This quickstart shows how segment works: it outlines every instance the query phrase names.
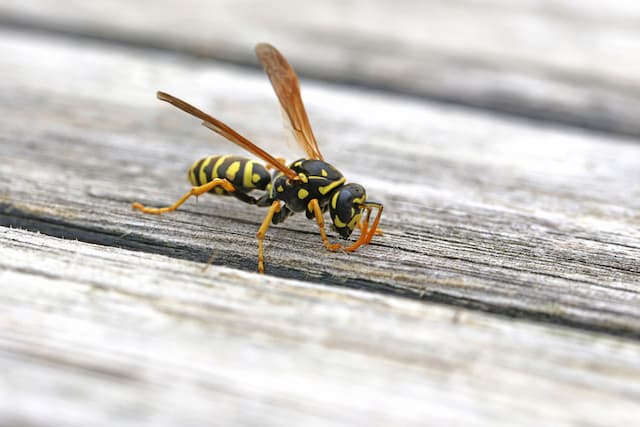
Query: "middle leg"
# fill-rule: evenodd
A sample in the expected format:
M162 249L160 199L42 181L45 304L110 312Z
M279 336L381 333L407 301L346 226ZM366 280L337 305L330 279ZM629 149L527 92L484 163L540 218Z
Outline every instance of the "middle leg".
M275 200L271 205L267 214L264 219L262 224L257 233L258 243L258 269L259 273L264 274L264 260L263 243L264 237L272 221L274 215L281 211L281 201Z

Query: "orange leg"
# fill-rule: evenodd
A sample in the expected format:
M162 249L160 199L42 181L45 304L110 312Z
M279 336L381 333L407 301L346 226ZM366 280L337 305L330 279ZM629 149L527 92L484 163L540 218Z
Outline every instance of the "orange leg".
M359 222L358 221L357 226L361 233L366 233L366 229L364 226L364 220L363 222ZM377 227L375 230L375 236L381 236L384 234L382 229L381 229Z
M184 203L189 197L193 196L197 197L208 192L214 188L220 186L229 192L235 192L235 187L230 182L225 179L215 178L215 179L203 185L191 188L191 190L181 197L177 202L170 206L161 208L157 208L147 207L137 202L132 204L132 208L148 214L162 214L168 212L174 211Z
M382 231L378 229L378 225L380 220L383 209L383 205L379 203L366 202L363 207L367 212L365 219L362 224L362 228L361 235L359 241L362 239L363 241L356 248L362 244L369 244L375 235L382 235ZM374 208L378 209L376 216L370 230L366 234L365 232L367 229L371 213ZM359 242L357 242L353 245L355 245ZM363 239L363 235L365 236Z
M327 250L332 251L336 251L342 248L342 245L338 243L331 244L328 239L325 231L325 227L324 218L320 207L317 199L313 199L309 202L309 206L314 213L319 229L319 230L323 243Z
M379 204L365 206L367 213L361 225L361 233L359 239L350 246L345 247L339 243L331 244L328 239L325 230L324 218L317 199L313 199L308 203L315 216L323 243L327 250L332 251L343 250L348 252L352 252L356 250L361 246L370 242L375 234L382 212L383 206ZM378 207L378 212L370 231L368 228L371 212L374 207Z
M275 200L272 204L259 229L257 233L258 243L258 272L264 275L264 262L263 243L264 237L271 223L272 219L275 214L281 210L281 205L280 201Z

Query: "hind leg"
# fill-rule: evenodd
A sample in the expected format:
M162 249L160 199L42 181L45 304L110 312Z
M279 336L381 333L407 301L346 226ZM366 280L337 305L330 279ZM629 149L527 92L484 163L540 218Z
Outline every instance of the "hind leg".
M176 202L170 206L159 208L148 207L136 202L132 203L132 208L148 214L162 214L168 212L174 211L178 208L189 198L193 196L197 197L212 190L214 187L221 187L233 194L237 189L226 179L215 178L215 179L201 186L192 187L191 190L184 195Z

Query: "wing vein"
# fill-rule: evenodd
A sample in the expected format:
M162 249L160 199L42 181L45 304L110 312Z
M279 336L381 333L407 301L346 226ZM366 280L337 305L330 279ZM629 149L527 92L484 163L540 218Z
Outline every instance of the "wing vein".
M274 47L266 43L260 43L255 47L256 54L270 80L281 106L285 112L295 138L299 145L303 147L309 158L323 160L323 158L312 130L301 96L299 84L295 71L280 52Z
M276 169L280 170L288 179L298 179L297 174L291 169L285 166L274 157L244 137L227 125L192 105L176 97L164 92L158 91L157 94L158 99L169 103L187 113L203 121L203 125L263 160Z

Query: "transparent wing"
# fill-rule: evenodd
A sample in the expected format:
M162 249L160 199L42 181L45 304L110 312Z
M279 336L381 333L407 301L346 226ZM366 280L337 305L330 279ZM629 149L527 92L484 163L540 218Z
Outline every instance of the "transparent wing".
M303 147L309 158L323 160L315 138L301 97L299 85L296 73L280 52L274 47L265 43L260 43L255 47L256 54L269 78L275 91L286 118L298 144Z
M224 123L207 114L190 104L178 98L166 93L158 91L157 94L158 99L165 101L171 104L185 112L202 120L205 126L263 160L274 168L279 170L290 179L297 179L297 174L292 170L284 165L271 155L251 142Z

